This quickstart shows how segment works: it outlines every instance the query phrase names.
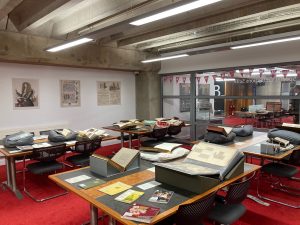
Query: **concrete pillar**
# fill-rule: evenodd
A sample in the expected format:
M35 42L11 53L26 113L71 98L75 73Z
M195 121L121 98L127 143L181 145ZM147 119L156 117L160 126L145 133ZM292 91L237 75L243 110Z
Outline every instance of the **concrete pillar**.
M153 119L159 117L160 117L160 104L161 88L160 77L158 74L160 63L159 63L156 69L151 71L143 71L136 75L136 105L137 113L136 111L137 118L142 119Z

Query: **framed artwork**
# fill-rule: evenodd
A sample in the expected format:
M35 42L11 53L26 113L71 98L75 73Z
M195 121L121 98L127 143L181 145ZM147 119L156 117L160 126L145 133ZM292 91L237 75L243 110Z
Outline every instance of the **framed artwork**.
M39 81L36 79L17 78L13 78L12 81L13 99L13 103L14 109L37 108L39 107Z
M73 107L80 106L80 81L78 80L62 80L60 81L61 99L61 106L64 107Z
M190 110L190 83L180 83L179 86L179 90L180 96L187 96L187 98L186 99L182 98L180 98L180 112L189 112Z
M120 105L121 103L121 82L119 81L98 81L97 84L97 102L98 106L105 105Z

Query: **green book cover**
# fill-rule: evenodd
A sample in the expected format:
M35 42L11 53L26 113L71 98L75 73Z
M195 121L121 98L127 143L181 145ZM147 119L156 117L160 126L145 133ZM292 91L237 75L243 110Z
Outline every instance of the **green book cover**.
M106 181L99 179L91 179L93 180L89 180L78 184L78 186L84 189L88 189L102 184L106 183Z

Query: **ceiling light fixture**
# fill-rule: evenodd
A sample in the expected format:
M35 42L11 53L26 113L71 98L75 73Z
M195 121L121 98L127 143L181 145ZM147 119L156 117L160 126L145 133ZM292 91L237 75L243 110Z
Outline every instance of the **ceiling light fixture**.
M141 19L134 21L129 24L133 25L138 26L142 25L159 20L169 17L195 9L208 5L221 1L223 0L199 0L181 6L158 13Z
M159 61L163 61L165 60L179 58L189 56L188 54L182 54L180 55L168 56L159 58L155 58L142 61L142 63L147 63Z
M300 36L295 37L287 38L286 38L275 40L260 42L249 44L235 46L229 47L232 49L237 49L253 47L265 45L268 45L273 44L286 42L300 40Z
M51 52L56 52L69 48L83 44L94 40L90 38L82 38L74 41L73 41L62 44L48 49L46 49L46 51Z

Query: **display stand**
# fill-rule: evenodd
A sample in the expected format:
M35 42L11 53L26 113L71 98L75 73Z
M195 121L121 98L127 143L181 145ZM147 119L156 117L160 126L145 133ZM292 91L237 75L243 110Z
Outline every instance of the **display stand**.
M90 157L90 169L92 172L105 177L109 177L122 172L125 172L121 170L110 160L105 158L101 158L93 155L91 156ZM134 158L126 168L126 171L128 171L139 168L140 166L140 157L138 154L138 156Z

